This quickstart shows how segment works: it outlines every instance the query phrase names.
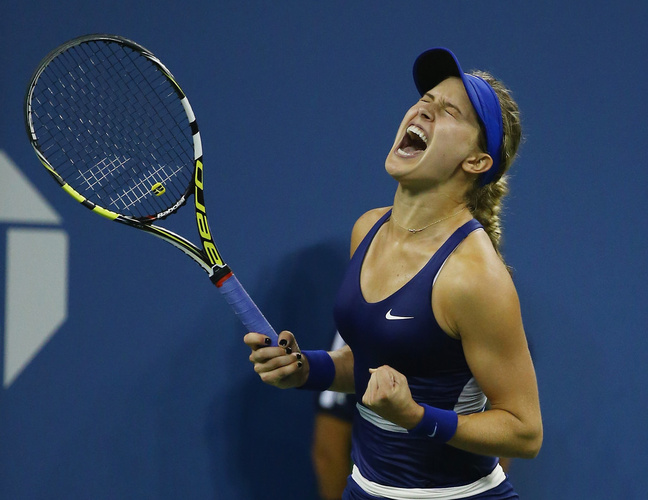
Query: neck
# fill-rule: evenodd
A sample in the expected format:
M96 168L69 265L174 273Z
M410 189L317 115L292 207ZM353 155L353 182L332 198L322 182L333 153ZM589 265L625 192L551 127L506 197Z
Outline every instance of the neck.
M462 199L458 199L445 193L430 191L423 193L412 194L399 186L396 193L392 212L396 225L407 230L412 233L416 233L431 226L439 224L446 220L455 220L458 216L465 217L466 202Z

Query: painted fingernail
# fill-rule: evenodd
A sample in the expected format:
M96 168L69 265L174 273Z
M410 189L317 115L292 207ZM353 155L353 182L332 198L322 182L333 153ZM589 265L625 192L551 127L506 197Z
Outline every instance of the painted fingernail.
M288 355L292 353L292 349L290 347L286 347L285 350Z
M267 336L264 340L264 341L266 345L270 345L271 343L271 339L268 337Z
M287 344L287 340L285 339L283 339L279 341L279 345L283 347L285 347Z
M296 358L299 360L301 360L302 357L301 353L296 353Z
M297 364L298 368L302 368L303 364L301 361L298 361Z

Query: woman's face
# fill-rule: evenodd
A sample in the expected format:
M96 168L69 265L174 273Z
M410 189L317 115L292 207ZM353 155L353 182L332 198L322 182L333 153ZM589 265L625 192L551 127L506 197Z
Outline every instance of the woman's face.
M413 106L408 110L398 130L394 144L386 160L386 168L389 174L402 183L440 183L451 177L467 158L480 150L479 141L480 128L477 117L461 80L456 77L450 77L429 91Z

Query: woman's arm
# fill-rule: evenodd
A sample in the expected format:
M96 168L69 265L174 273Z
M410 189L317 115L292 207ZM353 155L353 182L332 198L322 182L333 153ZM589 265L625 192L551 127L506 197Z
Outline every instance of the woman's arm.
M505 266L491 248L485 233L480 231L472 234L449 260L438 278L433 296L433 306L440 325L449 334L461 340L466 359L476 381L490 402L490 409L484 412L468 415L459 415L456 435L447 443L455 447L480 454L511 457L532 458L539 452L542 442L542 423L536 378L523 327L518 296L511 278Z
M244 341L252 350L248 360L254 364L254 369L264 383L284 389L301 387L306 383L311 375L311 366L308 359L308 350L302 355L293 333L286 331L282 331L279 336L279 347L267 347L265 342L266 336L258 333L249 333L244 337ZM329 389L337 392L354 393L353 366L353 355L349 347L345 345L340 349L328 352L335 370L335 374L330 387L323 388L319 390ZM322 354L326 351L318 351Z
M335 378L333 383L329 389L333 391L351 394L355 393L354 377L353 372L354 363L353 358L353 354L350 348L346 345L335 351L329 352L334 363L335 367Z

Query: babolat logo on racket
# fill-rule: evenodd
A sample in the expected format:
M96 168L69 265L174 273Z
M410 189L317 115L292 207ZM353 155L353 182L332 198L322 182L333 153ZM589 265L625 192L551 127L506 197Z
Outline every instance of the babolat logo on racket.
M157 183L156 183L150 188L152 193L156 196L160 196L165 193L165 188L163 184L159 182Z

